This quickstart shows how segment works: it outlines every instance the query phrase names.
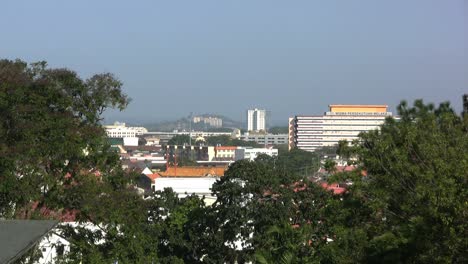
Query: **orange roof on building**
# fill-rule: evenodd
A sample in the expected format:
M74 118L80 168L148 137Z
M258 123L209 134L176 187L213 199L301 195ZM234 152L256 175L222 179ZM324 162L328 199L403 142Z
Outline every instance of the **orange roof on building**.
M216 145L215 150L236 150L237 148L237 146L217 146Z
M160 177L161 176L157 173L153 173L155 174L144 174L152 181L150 182L154 182L156 178Z
M224 176L224 173L227 168L228 167L202 167L189 166L185 167L177 167L177 169L174 167L170 167L164 172L159 172L159 174L163 177L195 177L218 176Z
M383 113L387 112L388 105L329 105L330 111L333 112L358 112L367 113L376 112Z

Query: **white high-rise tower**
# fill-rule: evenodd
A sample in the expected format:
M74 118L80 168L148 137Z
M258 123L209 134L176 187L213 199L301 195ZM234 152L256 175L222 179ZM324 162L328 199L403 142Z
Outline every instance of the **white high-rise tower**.
M256 108L252 110L247 110L247 130L250 131L258 131L262 130L265 131L266 129L266 110L261 110Z

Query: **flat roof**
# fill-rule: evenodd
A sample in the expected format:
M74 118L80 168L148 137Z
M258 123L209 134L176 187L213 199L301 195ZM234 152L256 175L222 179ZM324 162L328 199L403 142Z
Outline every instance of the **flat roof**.
M346 107L355 108L353 107L365 108L369 107L370 108L376 108L376 107L380 108L384 107L386 108L389 106L387 105L354 105L338 104L331 104L333 105L329 105L329 107Z

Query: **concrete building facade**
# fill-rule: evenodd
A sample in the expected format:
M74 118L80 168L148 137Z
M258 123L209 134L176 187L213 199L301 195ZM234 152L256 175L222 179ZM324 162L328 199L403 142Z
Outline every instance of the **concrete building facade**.
M262 145L274 145L287 144L288 142L288 134L252 134L246 133L240 137L241 140L255 142Z
M247 130L250 131L265 131L266 129L266 110L262 110L257 108L253 109L247 110Z
M387 111L387 105L329 105L330 110L322 115L311 116L303 115L298 115L289 119L289 149L296 148L308 151L313 151L322 147L335 145L342 140L352 141L358 138L359 133L377 129L382 125L387 117L392 116L392 113Z

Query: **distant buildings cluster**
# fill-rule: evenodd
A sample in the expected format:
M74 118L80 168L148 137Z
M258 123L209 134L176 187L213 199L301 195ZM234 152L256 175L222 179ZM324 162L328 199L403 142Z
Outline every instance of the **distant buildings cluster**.
M168 187L172 187L179 195L195 194L207 197L213 202L215 198L210 196L210 188L217 178L222 177L229 164L238 160L255 160L259 155L278 156L278 150L275 145L288 144L289 149L296 148L308 151L313 151L323 147L336 145L341 139L351 141L358 138L359 133L379 128L386 118L393 115L387 109L387 105L329 105L330 109L322 115L297 115L289 119L289 134L270 134L266 132L267 114L266 110L256 108L247 111L247 132L241 134L239 129L235 129L231 132L181 131L165 132L149 131L142 127L128 127L123 123L116 123L111 126L106 126L106 131L112 146L120 155L124 169L142 170L142 176L139 186L143 192L150 192ZM262 146L258 148L238 146L209 146L202 144L168 145L169 140L176 135L188 135L192 137L192 142L200 142L207 137L216 136L227 136L245 141L255 142ZM208 116L195 116L191 121L195 123L205 123L213 127L222 126L222 120Z
M205 117L206 116L195 116L192 118L192 122L196 124L201 123L205 123L203 124L208 125L211 127L217 128L221 128L223 126L223 122L222 118L209 116Z

